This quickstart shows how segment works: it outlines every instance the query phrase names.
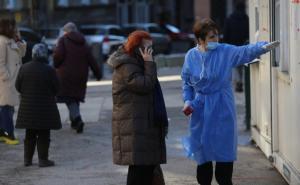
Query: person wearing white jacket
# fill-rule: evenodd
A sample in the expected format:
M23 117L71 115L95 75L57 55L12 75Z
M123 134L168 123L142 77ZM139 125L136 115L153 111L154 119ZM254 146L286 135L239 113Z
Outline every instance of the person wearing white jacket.
M22 57L25 55L26 49L26 43L20 39L20 35L17 29L15 20L11 18L1 18L0 21L0 141L3 141L7 144L17 144L20 142L15 138L14 131L13 117L14 111L14 106L19 104L19 96L16 90L15 85L16 78L22 63L21 62Z

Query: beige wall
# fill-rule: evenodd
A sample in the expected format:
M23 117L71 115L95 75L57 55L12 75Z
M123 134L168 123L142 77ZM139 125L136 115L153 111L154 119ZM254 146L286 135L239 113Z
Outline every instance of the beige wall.
M254 64L251 68L251 116L252 126L259 128L257 133L252 127L252 137L260 148L267 156L271 155L275 156L274 164L281 174L291 174L285 176L290 184L300 184L300 177L296 174L300 174L300 133L300 116L299 112L300 108L299 98L300 84L300 66L299 60L300 56L299 51L300 33L298 30L300 26L298 18L300 14L300 6L297 6L291 1L280 0L281 6L287 5L291 8L281 8L281 14L288 15L286 19L280 20L280 30L281 44L281 53L280 62L284 62L288 61L290 65L289 72L283 72L280 67L271 67L272 70L271 79L269 71L271 62L269 55L264 55L260 64ZM268 40L272 31L269 26L269 0L251 0L250 3L249 15L250 13L250 37L252 42L256 41L255 18L255 5L259 8L260 12L259 16L260 32L258 40ZM266 100L270 99L270 94L272 99L272 120L269 119L271 108ZM288 39L283 39L283 33L288 33ZM272 131L272 142L269 142L270 138L270 131ZM271 93L267 87L272 83ZM286 47L289 47L288 51L282 50ZM287 55L290 57L282 57ZM271 145L273 150L270 150Z
M195 19L200 19L208 17L210 17L210 0L195 0L195 1L194 5L195 4L194 8L195 14Z

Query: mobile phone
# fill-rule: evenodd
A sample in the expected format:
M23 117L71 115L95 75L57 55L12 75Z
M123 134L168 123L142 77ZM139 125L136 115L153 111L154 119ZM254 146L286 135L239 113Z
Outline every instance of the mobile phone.
M185 115L188 116L193 112L193 110L191 106L190 106L186 107L186 108L182 110Z

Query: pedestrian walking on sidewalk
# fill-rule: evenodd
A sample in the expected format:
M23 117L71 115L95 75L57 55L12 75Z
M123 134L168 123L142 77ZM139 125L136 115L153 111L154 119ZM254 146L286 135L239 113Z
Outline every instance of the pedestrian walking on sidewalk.
M241 46L249 42L249 19L247 14L246 13L246 6L244 1L239 1L235 3L235 9L233 13L226 19L224 29L224 42L230 44L238 46ZM243 92L243 79L244 67L245 66L241 65L234 69L235 71L234 77L235 85L235 91L238 92ZM238 25L238 30L237 28Z
M16 128L26 129L24 144L24 165L28 166L32 165L32 160L36 147L37 147L39 162L39 166L42 167L53 166L54 162L48 159L48 154L50 143L50 130L57 130L61 128L61 124L59 112L56 103L55 97L58 91L59 86L55 71L48 63L48 52L47 47L43 44L35 44L32 50L32 61L23 65L21 68L16 81L16 89L21 93L21 101L17 117Z
M167 133L168 121L164 101L159 82L157 78L156 65L153 59L152 39L149 33L144 31L135 31L130 34L126 43L109 57L108 64L114 68L112 83L113 108L112 119L112 133L113 155L113 163L120 165L128 165L127 185L152 185L153 182L159 185L163 185L164 181L160 165L166 163L166 154L165 137Z
M90 67L99 81L101 77L100 74L99 67L92 55L91 51L85 40L84 36L78 31L76 25L70 21L69 23L65 24L63 28L64 34L59 40L53 54L54 64L60 84L60 88L59 92L57 96L57 102L66 104L68 109L71 123L71 128L76 130L78 134L83 132L84 124L82 117L80 113L80 102L84 102L86 92L89 68Z
M7 144L18 144L19 140L15 138L14 129L13 117L14 111L14 106L19 104L19 96L14 86L17 75L20 67L22 63L21 60L24 55L25 57L26 47L26 43L20 39L20 35L17 29L15 19L7 17L0 18L0 141L3 141Z
M217 182L221 185L232 185L233 164L237 156L237 132L236 113L233 93L231 79L232 68L242 64L247 63L272 49L267 42L258 42L254 44L239 46L218 43L218 29L216 24L210 19L195 22L193 31L198 43L198 45L187 52L182 70L184 110L183 111L187 116L191 115L189 122L190 126L190 136L183 138L184 149L187 151L187 156L197 162L197 180L200 185L210 185L213 177L213 162L216 162L215 169L215 175Z

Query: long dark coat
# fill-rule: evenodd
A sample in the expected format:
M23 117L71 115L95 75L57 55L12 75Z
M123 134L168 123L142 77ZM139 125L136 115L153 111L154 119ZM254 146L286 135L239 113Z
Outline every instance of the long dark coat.
M46 61L34 61L25 64L22 66L16 80L16 89L20 92L21 96L21 100L18 112L16 124L16 128L33 129L59 129L62 127L59 112L56 103L55 96L58 91L59 86L57 77L54 69L48 65L47 65Z
M123 52L122 47L109 58L108 63L110 65L114 68L112 90L113 102L112 127L113 163L121 165L152 165L166 163L166 150L164 134L164 128L161 127L154 123L153 108L153 97L154 87L157 79L156 66L154 62L142 62L133 57Z
M61 87L58 96L58 100L62 99L71 98L77 101L84 101L86 91L88 76L89 66L91 68L97 78L100 79L100 74L99 67L92 55L90 49L86 43L83 35L78 32L69 32L59 39L58 44L53 53L54 64Z

